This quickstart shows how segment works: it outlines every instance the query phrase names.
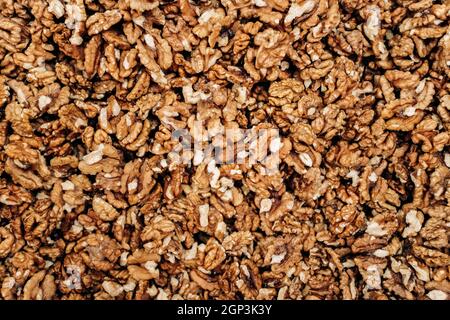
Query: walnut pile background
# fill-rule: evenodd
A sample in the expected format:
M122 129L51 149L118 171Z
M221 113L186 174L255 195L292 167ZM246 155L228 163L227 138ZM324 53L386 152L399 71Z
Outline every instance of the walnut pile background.
M0 299L447 299L450 292L448 243L450 216L450 87L450 1L415 0L159 0L0 0ZM185 127L195 137L199 120L212 138L227 128L278 128L281 139L270 144L280 153L279 171L273 176L264 175L264 165L208 164L200 155L191 154L193 165L184 165L173 153L172 129Z

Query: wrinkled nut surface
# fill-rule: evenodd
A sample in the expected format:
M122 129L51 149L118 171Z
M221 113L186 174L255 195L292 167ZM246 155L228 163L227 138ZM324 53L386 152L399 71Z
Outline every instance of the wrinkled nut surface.
M449 1L376 0L138 1L85 1L39 0L31 1L2 1L0 16L0 299L410 299L449 300L450 146L450 52ZM280 137L268 135L267 146L280 157L267 159L265 164L218 164L200 152L183 155L191 164L183 164L170 137L175 127L186 129L197 143L206 144L205 137L213 137L213 146L227 145L217 137L226 129L277 129ZM269 177L264 171L275 166L279 169ZM257 151L253 155L260 161L264 156Z

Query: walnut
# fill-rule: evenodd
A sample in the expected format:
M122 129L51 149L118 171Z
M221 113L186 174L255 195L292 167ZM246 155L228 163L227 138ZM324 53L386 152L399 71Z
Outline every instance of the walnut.
M373 236L382 237L384 236L389 237L394 234L398 227L398 222L396 216L389 212L376 215L367 225L366 233Z
M198 271L194 270L193 269L190 273L190 275L191 279L200 287L205 290L212 291L218 289L218 284L211 279L206 275Z
M103 31L109 30L112 26L116 24L122 19L122 15L119 10L109 10L102 13L96 13L88 18L86 21L86 27L89 35L95 35Z
M365 257L367 258L356 258L355 263L358 267L364 279L366 285L368 289L381 289L382 279L382 273L387 264L385 260L381 258Z
M364 217L360 212L359 214L356 206L346 205L340 210L329 214L331 226L330 227L331 232L341 237L346 237L355 233L364 225Z
M107 236L103 235L90 234L90 235L80 239L74 249L76 252L80 252L80 254L84 262L89 266L94 269L103 270L103 271L110 270L114 268L114 264L120 256L120 248L117 242Z
M45 270L42 270L31 277L27 282L24 287L23 294L23 300L50 300L54 297L56 290L56 286L54 281L54 277L52 275L46 274Z
M2 241L1 240L0 247L0 257L3 258L7 257L9 253L10 253L15 240L14 235L9 231L5 228L3 227L1 228L0 229L0 233Z
M426 264L430 266L443 266L447 265L448 261L449 258L447 254L441 252L433 249L429 249L425 247L417 245L413 247L413 252L416 256L425 261Z
M99 197L95 197L92 201L92 205L93 209L100 219L104 221L114 221L119 215L118 211L110 204L101 198Z
M159 274L158 270L157 270L153 272L145 268L133 265L129 265L131 266L128 266L128 271L129 271L132 278L138 281L145 280L150 280L158 277L160 275Z
M247 231L246 232L242 231L243 232L236 232L232 234L231 234L223 240L222 245L225 250L230 251L236 252L239 249L246 246L251 244L253 240L253 237L251 233Z
M205 250L204 267L206 270L210 270L214 269L220 265L226 257L225 250L217 241L208 241L207 246L206 244Z
M445 221L435 218L430 218L426 223L424 227L420 230L420 234L426 241L423 243L427 246L437 248L447 247L448 243L448 239L447 234Z
M424 218L422 213L419 211L415 210L411 210L406 213L405 219L407 224L408 224L406 228L403 231L402 235L405 237L416 235L421 230Z
M297 102L300 98L299 94L304 90L304 85L299 81L292 79L288 79L278 82L273 82L269 88L269 92L270 96L269 101L273 104L277 106L282 106L288 103Z

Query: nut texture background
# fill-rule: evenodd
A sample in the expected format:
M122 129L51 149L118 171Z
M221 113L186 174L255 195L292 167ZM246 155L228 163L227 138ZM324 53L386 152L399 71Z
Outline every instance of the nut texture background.
M448 0L290 0L0 0L0 299L447 299L450 292L448 243L450 216L450 37ZM218 164L200 153L185 153L190 166L174 155L177 150L170 133L185 128L199 144L207 144L199 129L204 129L215 146L227 147L219 137L226 129L278 129L280 136L267 135L269 147L279 151L279 159L270 159L264 164ZM280 169L270 177L265 171L276 165Z

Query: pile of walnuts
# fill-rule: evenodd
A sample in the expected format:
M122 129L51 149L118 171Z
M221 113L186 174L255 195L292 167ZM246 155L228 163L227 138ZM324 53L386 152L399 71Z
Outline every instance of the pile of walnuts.
M0 299L450 299L449 227L450 223L450 0L0 0ZM177 146L170 137L175 128L188 130L196 140L206 144L201 128L217 147L226 143L216 138L227 129L277 129L280 137L269 136L270 148L279 152L278 171L268 176L264 164L219 164L199 152L176 157Z

